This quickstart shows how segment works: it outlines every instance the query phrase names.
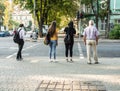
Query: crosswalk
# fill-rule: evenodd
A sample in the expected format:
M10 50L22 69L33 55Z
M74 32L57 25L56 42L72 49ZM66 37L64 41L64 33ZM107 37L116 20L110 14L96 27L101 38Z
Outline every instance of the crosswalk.
M85 58L82 51L82 48L79 42L77 43L78 45L79 55L80 59L84 59Z

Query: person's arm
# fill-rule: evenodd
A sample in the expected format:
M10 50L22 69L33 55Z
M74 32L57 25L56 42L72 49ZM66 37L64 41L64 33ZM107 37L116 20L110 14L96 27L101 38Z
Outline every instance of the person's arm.
M83 35L83 39L85 46L86 44L86 34L84 29Z
M65 34L67 30L67 27L65 27L64 32Z
M86 45L86 36L83 36L83 40L85 45Z
M56 44L58 47L58 31L56 31L56 32L57 44Z
M98 41L99 37L97 35L96 37L96 45L98 45Z
M99 33L99 32L96 28L96 45L98 45Z
M76 31L74 27L74 31L73 34L76 35Z

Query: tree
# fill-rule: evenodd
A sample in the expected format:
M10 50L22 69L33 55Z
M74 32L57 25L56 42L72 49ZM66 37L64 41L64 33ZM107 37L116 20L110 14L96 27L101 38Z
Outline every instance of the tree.
M3 22L2 23L4 14L5 7L3 3L1 1L0 4L0 32L1 30L1 26Z
M87 16L91 15L89 16L95 16L96 26L98 29L98 21L100 18L101 22L105 21L107 26L105 32L105 37L108 38L108 36L110 28L110 12L111 14L110 9L110 0L82 0L82 4L85 4L86 7L90 7L92 9L92 13L94 14L84 14Z
M39 28L40 37L42 37L42 25L45 24L50 24L51 21L55 20L57 21L57 25L60 21L60 17L64 15L65 16L69 18L67 19L73 19L71 18L75 17L77 9L78 9L76 2L78 0L35 0L36 1L35 4L36 5L35 9L35 13L37 20ZM21 5L21 7L22 7L31 11L32 14L34 11L33 4L34 6L34 0L18 0L14 0L14 2Z

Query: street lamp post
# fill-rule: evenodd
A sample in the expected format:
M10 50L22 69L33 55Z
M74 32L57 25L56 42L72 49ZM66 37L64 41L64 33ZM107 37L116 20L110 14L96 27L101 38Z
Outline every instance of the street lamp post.
M107 9L108 13L107 18L107 25L106 38L110 37L109 36L110 26L110 0L107 1L108 8Z
M33 23L34 21L33 27L33 31L35 28L35 23L36 11L36 0L34 0L34 20Z
M0 31L1 31L2 19L1 17L0 20Z

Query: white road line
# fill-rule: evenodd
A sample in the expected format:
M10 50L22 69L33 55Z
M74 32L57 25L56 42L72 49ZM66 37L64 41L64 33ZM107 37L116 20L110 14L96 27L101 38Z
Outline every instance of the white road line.
M78 47L80 59L84 59L85 58L83 54L82 49L79 42L78 43Z
M28 47L23 49L23 51L24 51L33 47L37 45L38 45L40 44L36 44L32 45ZM8 59L16 55L18 53L16 52L6 57Z

